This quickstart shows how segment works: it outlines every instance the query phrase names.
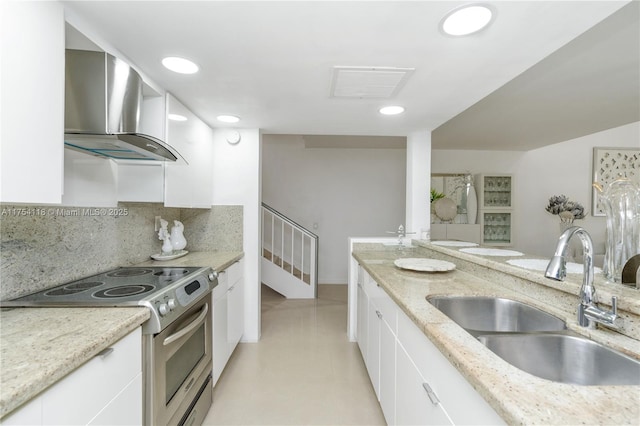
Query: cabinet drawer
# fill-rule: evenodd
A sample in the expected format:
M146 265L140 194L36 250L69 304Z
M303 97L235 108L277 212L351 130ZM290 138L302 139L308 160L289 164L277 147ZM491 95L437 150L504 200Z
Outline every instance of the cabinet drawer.
M411 359L402 346L398 346L397 351L397 364L396 373L397 383L396 406L396 424L401 425L452 425L453 423L437 399L431 399L424 386L426 382L419 371L416 368Z
M394 335L397 333L397 306L383 288L381 287L367 274L365 277L365 290L369 299L377 311L381 314L381 318L387 323Z
M362 270L362 284L363 286L365 291L369 297L373 296L375 291L377 291L378 287L377 283L371 277L363 268Z
M142 373L140 373L129 383L127 387L120 392L97 416L93 418L89 425L108 425L112 426L121 425L135 425L142 424L142 405L141 401L142 389Z
M220 299L226 294L229 286L229 275L226 269L218 272L218 283L214 289L212 293L214 302Z
M504 422L487 402L482 398L462 375L412 321L401 311L398 315L398 341L404 348L424 380L429 384L439 399L446 412L454 424L504 424Z
M54 385L42 395L42 416L45 424L64 424L71 425L88 423L137 376L142 373L141 334L142 329L138 328L107 349L104 355L98 355ZM142 397L141 392L137 397L137 401L142 405Z
M382 315L382 320L386 323L395 337L397 334L397 306L386 292L380 287L378 287L380 294L374 299L374 303Z

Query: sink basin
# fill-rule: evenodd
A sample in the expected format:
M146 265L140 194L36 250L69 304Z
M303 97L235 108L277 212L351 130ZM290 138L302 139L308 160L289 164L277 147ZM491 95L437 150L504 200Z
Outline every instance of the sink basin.
M526 334L524 335L491 335L479 336L478 340L503 359L514 366L533 375L546 379L558 382L581 385L640 385L640 362L590 340L575 336L558 334Z
M491 297L473 297L433 296L426 300L475 337L489 349L504 360L514 366L533 375L556 382L589 386L598 385L640 385L640 362L632 358L587 339L569 334L563 321L543 311L524 303L508 299Z
M565 322L541 310L523 303L509 299L489 297L461 297L435 296L427 298L427 301L473 335L483 334L487 332L523 332L546 331L559 331L567 329Z

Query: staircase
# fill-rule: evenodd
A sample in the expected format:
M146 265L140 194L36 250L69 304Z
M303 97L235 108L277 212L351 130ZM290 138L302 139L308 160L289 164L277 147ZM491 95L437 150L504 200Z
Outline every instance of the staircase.
M263 283L288 298L295 299L310 299L317 297L317 270L318 236L304 228L266 204L262 203L262 246L261 273Z

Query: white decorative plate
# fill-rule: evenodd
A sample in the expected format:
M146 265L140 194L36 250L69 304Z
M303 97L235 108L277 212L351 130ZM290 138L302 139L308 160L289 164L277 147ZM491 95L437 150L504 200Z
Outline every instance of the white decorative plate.
M441 272L454 270L457 266L453 263L441 260L424 258L402 258L394 260L394 264L398 267L402 269L425 272Z
M473 247L478 246L478 244L470 242L459 241L447 240L442 240L440 241L431 241L431 244L441 246L462 247Z
M166 260L170 260L178 258L184 256L189 253L189 252L185 250L181 250L179 251L175 251L170 254L164 255L166 254L157 254L151 255L151 258L155 260L161 261Z
M521 256L524 254L518 251L501 249L486 248L482 248L478 247L479 248L464 248L459 251L472 254L488 256L501 256L505 257L516 256Z
M448 198L440 198L435 202L434 207L435 212L438 217L442 220L447 221L451 220L455 218L457 214L457 205L452 199Z

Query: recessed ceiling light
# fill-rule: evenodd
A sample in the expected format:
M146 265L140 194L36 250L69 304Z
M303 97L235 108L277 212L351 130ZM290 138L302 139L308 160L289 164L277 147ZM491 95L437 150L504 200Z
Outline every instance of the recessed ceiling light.
M486 27L491 21L493 17L493 12L490 6L478 4L468 4L455 9L448 13L441 22L440 28L446 35L459 36L469 35L479 31Z
M168 69L175 72L183 74L192 74L198 72L199 68L196 64L189 60L183 58L177 57L167 57L162 60L162 64Z
M174 121L186 121L187 119L188 118L184 116L179 114L168 114L168 119Z
M236 116L228 115L219 115L218 117L217 115L217 120L222 122L229 123L236 123L240 121L240 118Z
M382 108L381 109L380 107L379 112L384 115L395 115L403 113L405 111L404 107L398 106L387 106Z

